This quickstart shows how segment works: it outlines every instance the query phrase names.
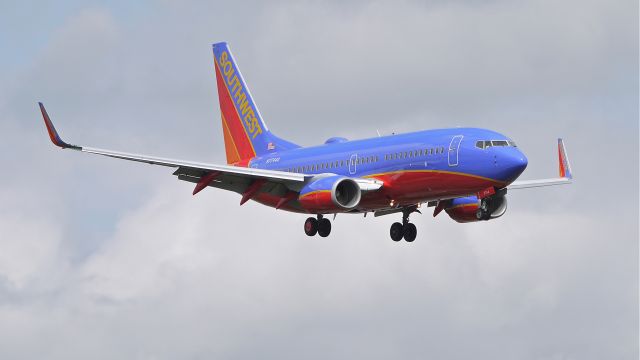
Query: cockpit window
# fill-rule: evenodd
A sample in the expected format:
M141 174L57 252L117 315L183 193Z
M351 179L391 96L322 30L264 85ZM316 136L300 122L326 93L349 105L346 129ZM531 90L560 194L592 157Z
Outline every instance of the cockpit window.
M482 149L487 149L493 146L508 147L516 147L516 143L510 140L480 140L476 142L476 147Z

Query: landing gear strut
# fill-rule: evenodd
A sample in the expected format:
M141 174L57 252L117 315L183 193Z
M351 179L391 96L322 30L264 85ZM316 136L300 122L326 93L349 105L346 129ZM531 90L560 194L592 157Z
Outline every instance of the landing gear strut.
M331 222L320 214L318 214L317 219L312 217L307 218L304 224L304 228L305 234L309 236L313 236L317 234L322 237L326 237L330 234L331 230Z
M404 238L408 242L412 242L416 239L417 233L417 228L413 223L409 223L409 215L414 212L420 212L417 210L417 206L413 206L404 209L403 212L402 223L397 222L393 224L390 229L390 236L392 240L397 242Z

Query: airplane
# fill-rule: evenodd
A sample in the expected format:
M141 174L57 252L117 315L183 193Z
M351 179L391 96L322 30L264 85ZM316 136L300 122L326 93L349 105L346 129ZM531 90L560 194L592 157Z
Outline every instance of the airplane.
M279 137L269 130L253 99L227 43L213 43L214 68L217 86L227 164L221 165L169 159L73 145L62 140L41 102L39 106L51 141L60 148L173 168L178 179L195 184L193 196L208 187L232 191L241 195L240 206L250 200L281 210L311 215L305 220L303 228L306 235L326 237L331 233L331 221L325 216L347 213L379 216L401 214L401 222L392 223L389 233L391 240L413 242L417 236L417 227L408 219L412 213L421 213L421 209L433 207L433 217L444 211L452 219L461 223L492 220L503 216L507 209L507 192L511 190L569 184L573 178L563 140L558 138L559 175L555 178L524 181L516 180L528 166L527 158L512 139L495 131L478 128L453 128L429 130L350 141L341 137L332 137L319 146L303 147Z

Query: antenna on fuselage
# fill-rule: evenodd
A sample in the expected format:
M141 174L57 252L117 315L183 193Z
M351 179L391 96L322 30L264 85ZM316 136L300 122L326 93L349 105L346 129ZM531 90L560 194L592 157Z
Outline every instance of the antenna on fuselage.
M376 129L376 130L378 137L381 137L381 135L378 129Z

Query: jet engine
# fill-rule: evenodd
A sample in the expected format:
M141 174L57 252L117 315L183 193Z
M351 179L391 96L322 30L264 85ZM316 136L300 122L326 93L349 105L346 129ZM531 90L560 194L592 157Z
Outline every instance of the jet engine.
M477 221L494 219L503 216L507 209L507 200L505 195L498 195L485 198L481 201L475 196L452 199L449 205L445 209L446 213L454 220L460 223L473 222Z
M359 203L361 199L361 189L357 182L350 178L339 176L330 176L313 180L307 184L302 188L298 199L302 207L311 212L334 212L332 211L340 212L355 208Z

